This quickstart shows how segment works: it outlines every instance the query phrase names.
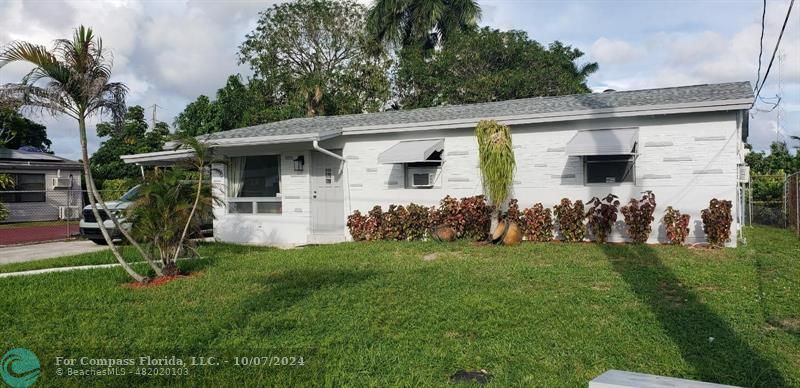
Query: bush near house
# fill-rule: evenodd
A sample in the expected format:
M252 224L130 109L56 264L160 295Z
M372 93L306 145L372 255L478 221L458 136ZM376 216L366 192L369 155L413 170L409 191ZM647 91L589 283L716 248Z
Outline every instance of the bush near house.
M383 230L382 226L383 220L383 212L381 206L376 205L368 213L364 227L364 235L366 240L379 240L383 238L382 232Z
M487 239L489 235L491 226L491 218L494 208L487 202L486 197L482 195L462 198L460 201L459 211L463 216L462 220L464 223L462 229L462 237L476 241L481 241Z
M552 241L553 235L553 222L550 208L546 208L540 203L535 203L532 208L527 208L523 211L522 220L523 229L525 234L525 238L530 241L541 242L547 242Z
M381 235L384 240L390 240L403 241L407 239L407 233L409 229L408 220L408 213L405 207L401 205L397 205L391 204L388 208L386 212L382 214L383 218L381 222Z
M500 216L504 220L517 223L527 241L546 242L553 240L554 231L558 232L565 243L583 241L588 229L598 243L606 242L618 217L618 212L623 214L628 236L632 243L645 243L651 234L656 205L655 194L651 191L645 191L640 199L632 199L621 209L616 195L610 194L603 198L594 198L588 203L592 206L585 212L582 200L572 201L565 197L550 210L541 203L536 203L531 207L520 211L518 199L510 199L506 211ZM423 240L431 236L435 228L446 228L457 238L483 242L489 238L493 208L482 195L458 199L448 195L441 200L438 207L429 207L412 203L406 206L391 204L385 212L381 206L375 206L365 215L356 209L347 219L347 226L354 241L373 240ZM711 199L709 209L703 210L704 229L711 244L721 246L728 240L732 221L731 201ZM663 219L667 237L671 244L682 245L688 237L690 216L668 206Z
M587 203L591 206L586 214L588 218L587 228L593 235L597 243L605 243L609 234L611 233L613 226L617 219L618 207L620 203L617 196L612 194L609 194L602 199L594 197Z
M586 229L583 222L586 216L584 209L584 205L582 201L578 200L573 204L571 200L563 198L560 203L554 206L554 213L557 226L564 241L572 242L583 241Z
M627 205L622 207L621 210L627 227L627 231L630 238L634 243L643 243L647 241L652 229L651 224L654 220L653 214L656 206L655 197L652 191L646 191L640 200L631 199Z
M366 225L367 217L361 214L360 210L355 210L352 214L348 216L347 224L346 225L348 228L351 236L354 241L359 241L366 240Z
M689 228L690 216L687 214L682 214L678 209L674 209L672 206L668 206L665 212L663 219L667 236L671 243L675 245L681 245L685 243L689 233Z
M524 231L524 223L522 217L522 213L519 208L518 200L513 198L508 201L509 202L506 213L504 214L503 218L507 221L518 224Z
M730 238L730 229L732 221L732 215L731 213L732 205L731 201L725 200L720 200L713 198L710 202L708 208L702 210L701 215L703 223L703 228L709 243L715 246L723 246Z

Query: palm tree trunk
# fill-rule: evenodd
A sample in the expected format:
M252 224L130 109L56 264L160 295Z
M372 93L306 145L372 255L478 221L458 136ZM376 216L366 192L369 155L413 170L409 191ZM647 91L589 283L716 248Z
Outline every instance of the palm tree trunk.
M203 175L203 168L202 164L199 164L200 168L198 169L199 171L198 186L195 199L191 210L189 216L185 225L180 239L177 245L175 253L173 259L174 264L177 260L184 240L185 240L187 233L192 221L201 198L202 191Z
M126 262L113 242L112 239L104 225L103 221L97 208L95 194L93 190L87 191L91 209L94 216L97 221L100 231L116 259L127 273L137 282L146 282L148 279L137 272ZM79 119L79 130L82 158L82 163L88 186L93 187L90 170L87 141L86 130L85 117L81 116Z
M109 211L93 180L90 168L87 178L88 191L91 191L103 211L105 211L109 218L115 226L117 230L119 230L129 243L135 247L142 257L156 273L156 276L162 276L163 274L161 267L159 267L149 254L144 250L138 242L134 240L128 231L121 226L116 216Z

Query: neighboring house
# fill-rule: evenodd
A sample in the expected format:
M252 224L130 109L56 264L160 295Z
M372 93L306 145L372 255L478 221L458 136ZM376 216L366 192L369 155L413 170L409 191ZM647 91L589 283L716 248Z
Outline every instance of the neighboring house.
M347 240L346 217L355 209L365 212L377 205L416 203L435 206L446 195L461 197L483 193L474 128L480 120L493 119L511 126L517 166L512 195L525 208L539 201L550 208L564 197L585 202L594 196L618 195L623 204L648 189L655 192L658 205L650 242L667 241L661 219L664 209L670 205L692 215L689 242L704 241L700 212L714 197L734 202L734 223L731 246L736 244L736 234L742 218L739 174L746 151L742 144L748 134L748 111L754 97L749 82L740 82L526 99L365 114L301 118L215 133L205 138L218 159L212 180L224 203L215 209L214 236L220 240L244 243L286 245ZM128 163L159 164L187 156L187 150L123 156ZM611 240L624 240L620 227L611 235Z
M45 153L14 150L0 148L0 174L10 175L15 183L15 187L0 191L0 202L6 203L10 211L9 218L2 222L46 221L80 217L81 200L81 179L82 167L80 163Z

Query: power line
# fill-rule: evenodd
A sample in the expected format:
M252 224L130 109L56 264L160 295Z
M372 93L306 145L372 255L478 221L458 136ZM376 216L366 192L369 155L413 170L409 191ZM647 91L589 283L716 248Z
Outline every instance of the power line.
M763 80L758 88L753 104L755 104L756 100L759 96L762 89L765 84L774 61L777 52L779 47L786 27L788 23L789 17L795 0L791 0L787 12L786 16L773 52Z
M763 5L761 23L761 30L759 50L757 79L753 90L755 91L758 87L760 82L762 62L763 46L765 27L766 4L766 0L764 0Z

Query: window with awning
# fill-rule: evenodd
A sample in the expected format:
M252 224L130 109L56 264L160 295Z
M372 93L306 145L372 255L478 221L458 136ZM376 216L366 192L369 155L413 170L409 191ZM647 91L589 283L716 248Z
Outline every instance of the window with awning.
M574 137L567 143L565 150L568 156L587 156L610 155L631 155L635 154L638 137L638 128L622 128L620 129L610 129L588 130L578 131Z
M378 158L378 162L382 164L414 163L425 162L436 162L441 161L441 154L445 145L443 139L427 139L425 140L419 140L401 141L379 154Z
M441 175L441 166L444 143L444 139L427 139L423 140L417 140L401 141L379 154L378 161L381 164L398 164L402 165L404 178L404 187L408 189L427 189L432 188L437 185Z
M638 133L638 128L619 128L621 129L580 130L566 145L565 150L568 156L581 157L583 161L585 184L604 184L635 183L635 160L637 151Z

